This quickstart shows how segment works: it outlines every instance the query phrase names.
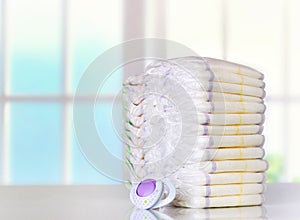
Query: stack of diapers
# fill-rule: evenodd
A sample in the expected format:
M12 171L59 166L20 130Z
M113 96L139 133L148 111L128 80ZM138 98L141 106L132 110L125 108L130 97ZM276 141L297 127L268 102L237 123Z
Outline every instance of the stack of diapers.
M172 204L181 207L199 208L220 207L232 207L258 205L263 204L264 183L268 166L267 162L263 158L265 153L263 147L264 142L263 129L265 105L263 100L265 96L263 74L249 67L217 59L197 57L185 57L166 60L161 60L153 62L146 67L145 73L131 77L124 83L123 95L125 139L126 149L126 161L131 172L131 181L135 182L148 178L167 178L176 186L176 197Z

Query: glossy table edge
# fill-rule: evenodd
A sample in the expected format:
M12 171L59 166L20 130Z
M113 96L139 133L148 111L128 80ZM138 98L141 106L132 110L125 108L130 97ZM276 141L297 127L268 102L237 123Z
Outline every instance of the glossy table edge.
M105 219L128 219L134 206L130 203L129 196L129 190L123 185L64 185L58 186L54 185L46 186L0 186L0 219L39 219L46 215L50 218L62 219L71 217L74 219ZM271 219L300 219L300 183L273 183L271 184L266 184L267 188L265 195L266 201L264 205L266 212L266 216Z

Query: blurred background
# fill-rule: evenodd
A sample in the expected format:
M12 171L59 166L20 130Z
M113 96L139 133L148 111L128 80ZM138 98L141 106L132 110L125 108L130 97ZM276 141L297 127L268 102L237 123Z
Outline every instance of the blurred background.
M299 115L300 109L300 75L297 67L300 60L300 1L296 0L162 0L109 0L0 0L0 45L1 49L0 66L0 184L114 184L118 183L97 172L87 161L81 153L74 133L72 119L72 102L75 90L81 76L90 63L99 55L108 49L129 39L151 37L169 39L185 45L203 56L225 59L254 67L265 74L267 96L266 101L267 107L264 133L266 137L265 148L267 152L266 157L270 164L268 175L268 182L291 182L300 181L299 158L300 149L298 137L300 119ZM95 119L104 142L113 149L115 155L122 156L122 143L115 133L110 111L115 95L121 88L123 77L122 71L117 71L105 86L101 94L99 113Z

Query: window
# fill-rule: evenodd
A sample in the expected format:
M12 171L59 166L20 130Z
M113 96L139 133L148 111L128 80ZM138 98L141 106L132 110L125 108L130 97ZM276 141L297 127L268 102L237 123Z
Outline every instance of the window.
M222 1L192 0L188 2L181 0L175 2L170 0L123 1L85 0L1 0L0 34L1 49L0 76L0 130L2 135L0 139L0 184L83 184L116 183L98 172L86 161L80 150L73 130L72 117L72 100L81 76L89 64L100 54L111 47L128 39L146 37L164 38L182 43L196 51L199 55L226 59L249 65L265 73L265 78L267 95L266 100L267 107L264 133L266 137L265 147L270 165L269 174L269 181L300 181L300 175L298 157L299 151L297 139L300 105L299 75L297 65L300 59L299 1L295 0L247 0L243 1L233 0ZM99 133L103 134L104 141L114 146L111 150L114 154L121 156L122 143L116 135L109 119L114 96L121 87L122 71L118 70L104 87L100 99L96 106L97 115L95 119ZM104 131L102 124L108 125Z
M0 181L5 184L84 184L113 183L115 182L100 174L89 164L80 151L73 129L72 120L72 104L74 92L82 74L93 59L110 47L122 41L122 6L116 1L77 0L73 1L49 0L34 0L26 1L18 0L2 1L1 5L2 9L1 31L2 41L1 84L2 88L1 97L1 130L3 134L0 147L1 163ZM99 112L97 120L99 124L107 123L108 114L114 95L121 88L122 74L117 72L106 85L102 92L103 100L100 104ZM111 129L106 129L107 137L115 145L121 145Z

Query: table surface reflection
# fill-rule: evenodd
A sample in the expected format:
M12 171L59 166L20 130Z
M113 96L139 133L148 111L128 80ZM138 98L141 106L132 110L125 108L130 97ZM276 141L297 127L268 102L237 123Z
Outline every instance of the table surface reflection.
M170 207L166 207L153 211L145 213L144 211L135 210L129 199L129 191L123 185L97 186L0 186L0 219L23 219L83 219L87 220L92 219L130 219L130 217L137 214L141 216L148 215L154 219L187 219L191 220L196 219L241 219L245 218L252 219L300 219L300 184L294 183L278 183L274 184L267 184L266 201L264 205L260 206L236 208L195 209L190 209Z

